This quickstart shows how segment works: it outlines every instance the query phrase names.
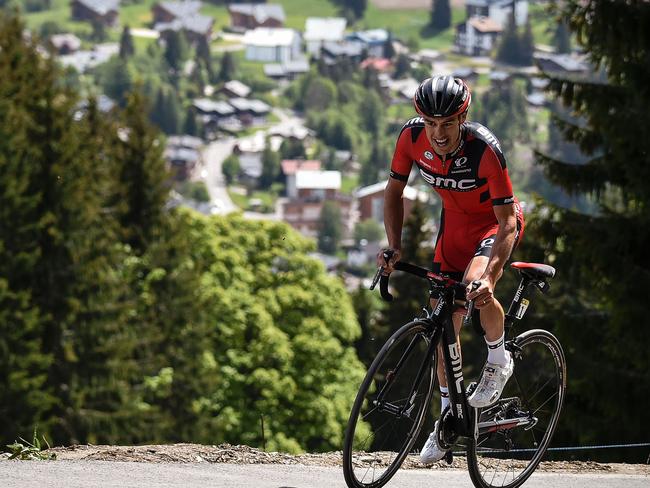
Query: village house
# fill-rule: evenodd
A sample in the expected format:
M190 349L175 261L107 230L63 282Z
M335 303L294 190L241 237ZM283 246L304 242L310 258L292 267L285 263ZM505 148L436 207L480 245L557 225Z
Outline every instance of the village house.
M456 26L456 34L454 44L454 48L461 54L472 56L482 56L489 55L492 50L496 45L497 40L503 29L500 23L488 17L473 17Z
M203 4L199 1L176 2L161 2L153 6L152 11L154 19L154 28L160 35L163 39L171 32L182 32L190 43L206 42L209 43L213 34L214 18L200 14L200 9Z
M383 181L364 187L357 189L354 194L357 201L358 211L358 216L360 221L371 219L383 224L384 204L384 191L388 181ZM407 218L415 202L418 198L423 203L427 201L429 197L427 193L418 191L416 188L407 185L404 189L403 195L404 209L404 217Z
M179 19L200 15L200 10L202 6L202 2L197 0L187 0L185 1L168 1L156 3L152 8L153 25L161 23L169 23Z
M231 17L231 29L236 32L243 32L260 27L275 28L283 27L286 17L282 5L276 4L261 4L244 3L240 4L231 4L227 7Z
M301 38L299 33L293 29L279 28L262 28L247 31L244 36L243 41L246 51L245 58L250 61L255 61L283 63L287 63L301 57Z
M97 44L93 46L92 50L80 50L70 54L58 56L58 60L64 67L73 67L78 73L84 73L93 68L108 61L112 57L119 53L119 43L107 43L105 44Z
M226 82L221 89L221 93L228 97L232 97L245 98L251 93L251 88L241 82L237 80L231 80Z
M515 22L518 27L525 26L528 16L528 0L465 0L467 20L474 17L484 17L492 20L502 27L507 25L514 5L515 13Z
M344 33L347 23L346 18L332 17L328 18L310 17L306 19L305 26L304 41L305 39L307 54L315 58L319 58L323 47L327 43L342 43L344 39Z
M308 72L309 72L309 63L307 59L298 59L282 63L269 63L264 65L263 70L266 76L277 81L281 81L283 80L290 81L295 79L299 76Z
M283 160L281 163L281 177L286 189L291 186L292 195L295 197L296 193L295 188L295 176L298 171L321 171L321 161L317 160Z
M283 205L283 220L306 236L317 237L321 212L325 201L335 201L341 212L341 221L346 235L351 235L354 224L354 201L352 197L340 194L341 184L341 173L337 171L310 171L298 170L287 187L288 198Z
M72 17L74 20L94 22L98 22L108 27L114 27L118 25L118 20L120 0L72 0L71 5Z
M346 36L347 40L354 43L358 43L367 54L366 56L380 58L384 57L385 48L387 43L391 41L389 32L384 29L373 29L369 30L355 32Z
M69 33L64 33L62 34L55 34L51 36L48 41L51 45L56 51L60 55L66 55L71 54L76 52L80 49L81 45L81 41L76 35Z
M176 180L181 181L190 178L195 170L201 164L201 155L200 150L204 142L199 138L187 135L181 136L170 136L167 140L167 145L164 152L164 156Z
M368 55L363 44L359 42L346 40L340 43L332 42L325 42L321 49L321 54L324 60L328 64L333 64L339 61L343 58L347 58L354 64L360 63L364 57Z

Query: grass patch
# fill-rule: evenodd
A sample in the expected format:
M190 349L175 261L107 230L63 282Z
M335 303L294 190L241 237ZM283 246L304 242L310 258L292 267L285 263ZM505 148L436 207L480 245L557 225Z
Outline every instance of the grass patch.
M87 22L74 21L71 17L72 13L70 4L70 0L52 0L51 8L47 10L22 15L28 29L32 31L38 31L41 25L47 22L56 22L64 31L74 33L80 35L88 35L92 30L91 23Z
M547 6L533 3L529 3L529 7L528 14L532 29L535 44L553 45L553 37L556 27L555 17L549 13Z
M341 193L346 194L352 194L353 190L359 186L359 175L343 175L341 185Z
M156 2L156 0L144 0L141 2L136 4L126 5L119 8L119 17L121 25L129 25L130 28L150 28L153 21L153 17L151 9Z
M228 193L231 199L236 206L243 210L252 210L267 213L274 212L275 204L277 197L277 193L272 191L254 191L250 196L230 191L228 188ZM256 200L262 203L258 206L255 207L251 206L251 202Z
M305 28L305 22L308 17L334 17L339 16L338 8L328 1L320 0L276 0L271 3L282 4L286 16L285 27L296 29L303 32Z

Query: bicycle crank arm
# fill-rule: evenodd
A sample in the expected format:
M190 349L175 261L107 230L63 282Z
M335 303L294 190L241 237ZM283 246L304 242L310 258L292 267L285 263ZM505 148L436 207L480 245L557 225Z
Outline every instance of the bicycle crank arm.
M533 417L531 418L507 419L484 422L478 422L478 429L480 435L486 433L512 429L516 427L522 427L526 430L531 429L538 422L537 418Z

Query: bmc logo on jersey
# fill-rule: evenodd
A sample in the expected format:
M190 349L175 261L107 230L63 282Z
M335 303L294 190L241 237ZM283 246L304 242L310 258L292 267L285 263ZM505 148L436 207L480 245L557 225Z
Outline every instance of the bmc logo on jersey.
M430 175L421 170L419 170L424 179L433 187L442 189L462 191L470 191L478 187L476 183L476 179L462 179L456 180L456 179Z

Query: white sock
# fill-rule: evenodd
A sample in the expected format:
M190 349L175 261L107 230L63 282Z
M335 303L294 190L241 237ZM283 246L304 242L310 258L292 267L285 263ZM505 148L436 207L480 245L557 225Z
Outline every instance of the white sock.
M448 391L449 393L448 387L439 386L439 390L440 388L441 406L441 415L450 403L449 396Z
M488 350L488 356L487 361L491 363L497 364L503 366L508 364L508 358L507 353L504 346L504 333L500 338L495 341L490 342L485 338Z

